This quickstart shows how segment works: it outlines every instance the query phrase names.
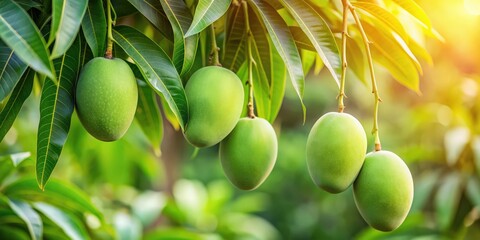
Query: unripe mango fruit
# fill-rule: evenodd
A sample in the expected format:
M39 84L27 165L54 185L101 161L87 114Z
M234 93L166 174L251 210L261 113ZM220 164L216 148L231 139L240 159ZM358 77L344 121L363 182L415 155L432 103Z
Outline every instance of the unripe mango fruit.
M252 118L247 117L240 119L234 129L225 139L221 141L219 153L222 167L226 175L230 182L240 189L245 190L253 190L263 183L272 170L276 161L277 153L277 140L275 132L269 122L264 119L256 117Z
M235 73L225 68L214 66L209 66L197 70L191 77L187 83L185 89L186 96L189 104L189 119L184 134L187 140L193 145L197 147L208 147L217 144L229 134L235 126L239 119L242 111L244 97L244 93L242 83Z
M388 151L378 151L367 154L364 164L353 186L355 203L360 213L367 223L374 228L383 231L392 231L402 224L410 209L413 199L413 193L414 189L412 176L407 166L400 157L393 153Z
M319 118L310 131L307 141L306 154L308 170L315 184L321 188L331 193L338 193L347 189L353 182L357 176L362 166L365 157L367 145L367 141L364 129L357 119L346 113L329 112Z
M135 77L132 71L126 62L118 58L110 59L102 57L96 57L87 63L83 68L77 83L76 92L76 107L79 118L83 126L91 135L100 140L105 141L114 141L122 137L128 129L134 117L137 105L138 97L138 91Z

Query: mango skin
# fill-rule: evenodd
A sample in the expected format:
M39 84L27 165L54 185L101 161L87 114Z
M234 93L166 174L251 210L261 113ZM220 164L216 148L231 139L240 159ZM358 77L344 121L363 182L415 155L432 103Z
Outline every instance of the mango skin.
M227 177L233 185L242 190L253 190L262 184L270 174L276 162L278 146L276 135L274 130L270 123L264 119L256 117L257 118L241 118L233 130L220 144L219 153L222 167Z
M342 192L348 188L353 182L357 176L362 166L366 154L367 142L365 131L359 121L351 115L346 113L329 112L319 118L310 131L307 141L306 154L308 170L312 179L317 186L331 193L337 193Z
M134 117L137 105L138 97L138 91L135 77L132 71L126 62L118 58L110 59L101 57L97 57L88 62L83 68L77 83L76 92L76 107L79 118L83 126L91 135L100 140L105 141L114 141L122 137L128 129Z
M414 188L412 176L407 166L400 157L389 151L380 151L367 154L363 167L353 186L354 197L356 205L360 213L367 223L374 228L381 231L392 231L399 227L405 219L412 205Z
M197 147L209 147L218 143L228 135L232 131L239 119L242 111L244 97L244 93L242 83L235 73L225 68L214 66L209 66L197 70L191 77L187 83L185 89L186 96L189 104L189 119L184 134L188 142Z

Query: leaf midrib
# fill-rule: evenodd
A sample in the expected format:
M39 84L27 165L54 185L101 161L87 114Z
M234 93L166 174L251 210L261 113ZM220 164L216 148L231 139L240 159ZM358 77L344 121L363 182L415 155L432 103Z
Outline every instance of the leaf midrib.
M66 58L66 54L65 53L62 57L61 67L59 72L58 81L58 85L54 86L56 87L56 91L54 104L52 112L51 120L49 125L50 127L47 142L47 149L46 147L44 158L42 171L41 180L40 186L43 190L45 186L44 178L45 174L46 165L48 154L50 150L52 131L53 133L53 127L55 116L57 105L58 95L60 88L62 80L62 77L65 59Z

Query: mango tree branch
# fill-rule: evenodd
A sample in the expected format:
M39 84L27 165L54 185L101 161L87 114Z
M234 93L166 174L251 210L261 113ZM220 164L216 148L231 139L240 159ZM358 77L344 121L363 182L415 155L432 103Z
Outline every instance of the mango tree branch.
M372 132L374 136L375 142L375 151L381 151L381 144L379 135L378 118L378 110L381 99L378 92L377 85L375 77L372 57L370 49L370 43L366 34L364 30L361 22L354 8L348 0L344 1L347 3L350 10L353 16L361 34L363 41L367 54L368 61L371 78L372 88L372 92L374 95L374 120Z
M255 118L254 109L254 104L253 100L254 96L253 91L253 73L252 75L253 67L253 61L251 41L252 41L252 33L250 27L248 15L248 8L247 1L243 0L242 3L244 11L245 17L245 32L247 39L246 38L247 50L248 74L248 81L249 91L248 106L247 104L248 110L248 117L253 118Z
M344 111L345 107L343 99L346 98L345 91L345 82L347 66L346 51L347 25L348 27L347 23L348 5L347 0L342 0L343 8L343 16L342 37L342 57L341 55L342 63L342 69L340 87L338 98L338 110L340 113Z
M215 27L213 22L210 27L211 31L211 45L212 51L211 49L211 54L212 60L211 58L212 64L212 65L217 66L222 66L219 60L219 53L220 49L217 45L216 40Z

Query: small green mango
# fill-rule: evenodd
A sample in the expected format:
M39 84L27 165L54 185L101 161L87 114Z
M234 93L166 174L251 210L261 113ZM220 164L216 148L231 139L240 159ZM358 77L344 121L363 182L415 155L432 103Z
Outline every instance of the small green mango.
M355 203L360 213L367 223L374 228L383 231L391 231L400 226L406 217L412 204L414 187L412 176L407 166L400 157L393 153L388 151L378 151L367 154L364 164L353 186Z
M112 59L97 57L88 62L83 68L77 83L76 92L76 107L79 118L83 126L91 135L100 140L105 141L114 141L122 137L128 129L134 117L137 105L138 97L138 91L135 77L132 71L126 62L118 58Z
M347 189L353 182L357 176L362 166L365 157L367 145L367 141L364 129L357 119L346 113L329 112L319 118L310 131L307 142L306 151L307 164L310 175L315 184L321 188L331 193L338 193Z
M221 141L219 153L222 167L227 177L233 185L243 190L253 190L263 183L272 170L276 161L277 153L277 140L275 132L269 122L264 119L256 117L257 118L241 118L231 133L225 139Z
M193 145L197 147L208 147L217 144L229 134L235 126L239 119L242 111L244 96L242 83L235 73L225 68L214 66L209 66L197 70L191 77L187 83L185 89L186 96L189 104L189 119L184 134L187 140Z

